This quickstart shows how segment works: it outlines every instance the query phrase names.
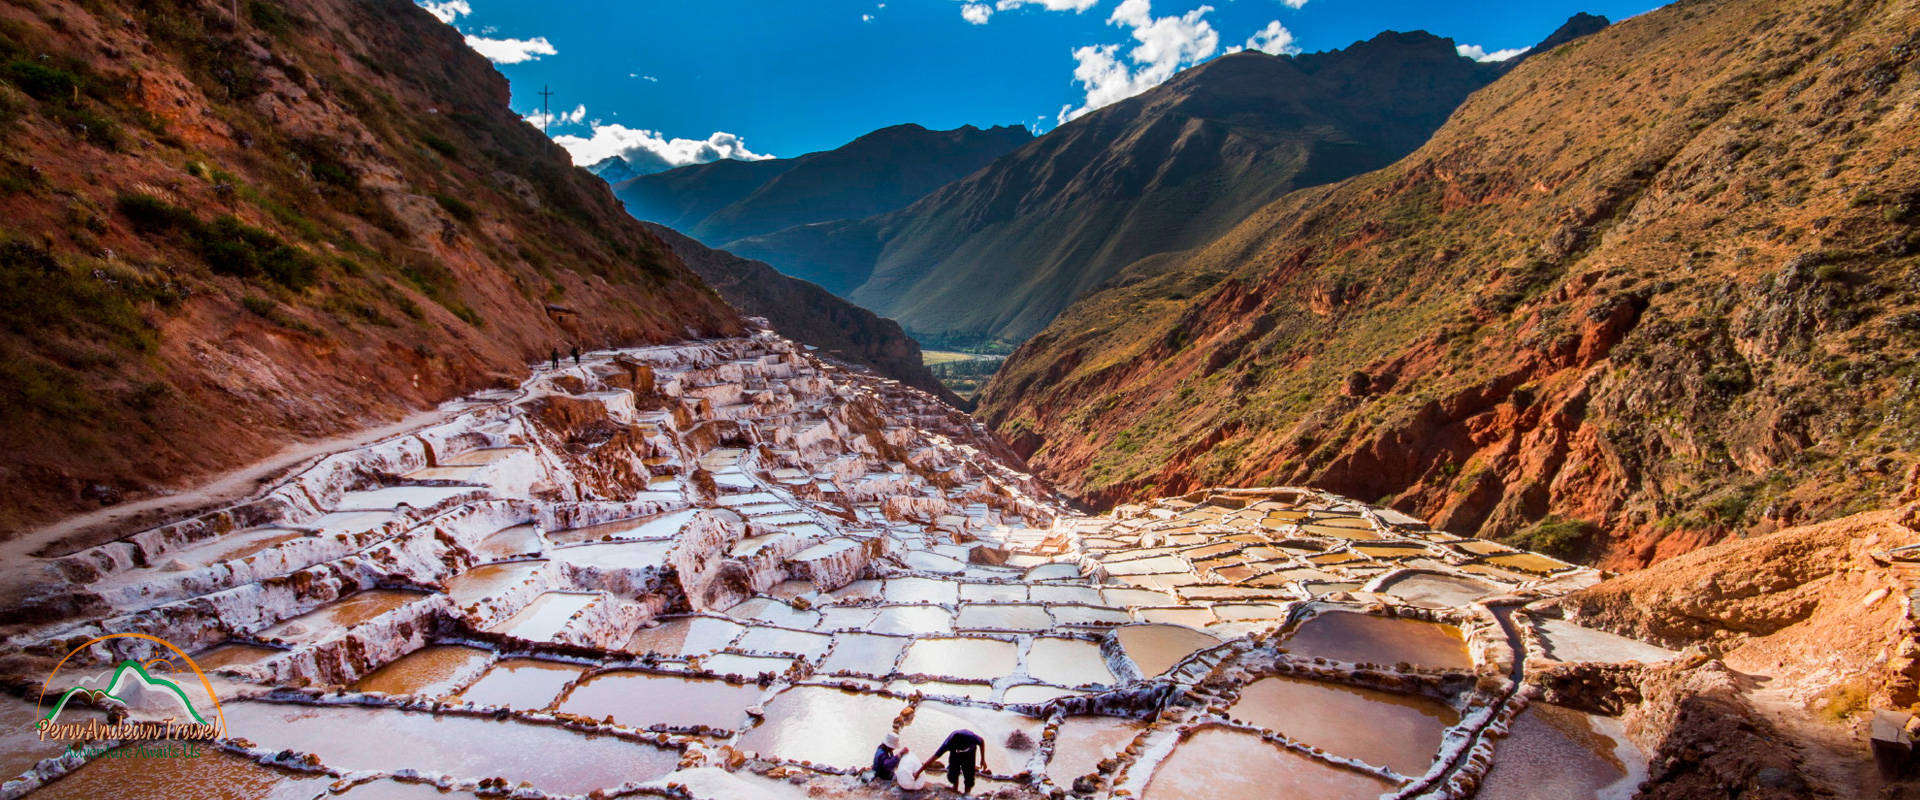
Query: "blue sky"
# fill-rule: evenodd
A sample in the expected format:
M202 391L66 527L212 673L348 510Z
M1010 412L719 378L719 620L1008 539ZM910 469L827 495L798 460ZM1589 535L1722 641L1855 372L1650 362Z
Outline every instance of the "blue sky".
M834 147L879 127L911 121L935 129L1013 124L1045 131L1078 114L1150 88L1175 71L1242 47L1293 53L1341 48L1384 30L1427 30L1491 56L1538 42L1576 11L1598 13L1616 21L1660 5L1652 0L1209 0L723 0L535 2L531 0L417 0L468 37L512 81L514 109L530 115L539 110L542 85L553 90L550 132L584 164L616 152L661 167L732 157L793 156Z

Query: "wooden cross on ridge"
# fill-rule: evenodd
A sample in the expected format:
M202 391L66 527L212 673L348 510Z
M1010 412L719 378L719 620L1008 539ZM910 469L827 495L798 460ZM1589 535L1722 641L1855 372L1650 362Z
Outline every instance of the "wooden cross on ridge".
M543 88L538 94L543 98L542 113L542 120L543 134L547 134L551 118L548 104L548 100L553 93L543 83Z

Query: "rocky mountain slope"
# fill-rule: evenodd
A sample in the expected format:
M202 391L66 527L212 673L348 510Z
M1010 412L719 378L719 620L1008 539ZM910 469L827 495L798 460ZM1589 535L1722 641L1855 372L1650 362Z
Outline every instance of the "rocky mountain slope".
M1052 478L1096 504L1220 483L1301 482L1410 509L1457 533L1504 537L1620 567L1639 566L1725 538L1885 505L1919 446L1913 354L1920 341L1920 160L1914 159L1920 4L1720 0L1671 5L1530 59L1468 100L1426 146L1389 168L1280 199L1214 242L1081 301L1019 351L983 395L983 415Z
M668 244L674 253L728 302L745 313L766 318L781 335L820 349L822 354L849 363L866 366L883 375L928 392L957 407L964 402L944 387L922 361L920 346L893 321L873 314L811 283L783 275L765 263L741 258L722 250L713 249L671 229L652 223L641 223Z
M723 161L686 167L617 181L620 165L607 165L604 175L615 184L615 192L637 218L661 223L717 246L744 237L811 223L870 216L904 207L941 185L967 175L1033 138L1026 129L1011 125L982 130L971 125L948 131L930 131L914 123L876 130L835 149L791 158L751 162Z
M1040 330L1071 301L1148 255L1183 250L1211 240L1254 211L1295 188L1327 183L1386 165L1423 143L1469 93L1493 80L1503 67L1460 58L1449 40L1420 33L1388 33L1339 51L1284 58L1246 51L1185 71L1152 91L1086 115L897 212L865 220L802 227L730 244L728 248L826 286L900 322L924 341L968 346L994 340L1017 342Z
M267 2L41 2L0 6L0 378L0 476L8 486L0 530L183 487L195 478L259 459L297 442L392 418L482 385L511 381L551 350L738 332L738 315L624 212L607 188L509 110L507 82L453 30L406 0Z
M1713 545L1550 602L1571 620L1699 654L1696 668L1628 668L1597 671L1575 667L1544 669L1550 701L1584 705L1604 698L1638 704L1625 715L1630 733L1677 756L1658 760L1645 797L1698 797L1738 785L1753 796L1907 797L1913 792L1911 780L1888 788L1866 748L1869 709L1905 709L1920 701L1920 624L1911 597L1920 569L1901 548L1920 547L1920 471L1914 471L1899 506Z

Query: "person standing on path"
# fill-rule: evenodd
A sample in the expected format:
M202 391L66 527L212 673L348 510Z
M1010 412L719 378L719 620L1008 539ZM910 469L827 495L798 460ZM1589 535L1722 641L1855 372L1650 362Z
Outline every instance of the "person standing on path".
M951 754L946 770L948 781L958 793L969 794L974 786L977 771L990 771L985 759L985 741L977 734L965 728L952 732L942 744L928 759L928 763L940 759L943 754ZM916 777L926 770L925 763L915 773Z
M571 348L571 355L575 366L580 366L581 356L579 347L576 345Z
M559 354L557 348L550 349L550 368L556 370L558 369L559 359Z

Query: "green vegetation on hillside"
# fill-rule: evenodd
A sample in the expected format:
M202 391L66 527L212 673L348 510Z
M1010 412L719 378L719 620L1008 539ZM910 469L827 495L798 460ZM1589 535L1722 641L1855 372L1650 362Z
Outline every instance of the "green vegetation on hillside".
M934 376L951 391L965 399L972 400L1004 362L1004 356L999 356L965 352L933 350L922 350L923 361Z

